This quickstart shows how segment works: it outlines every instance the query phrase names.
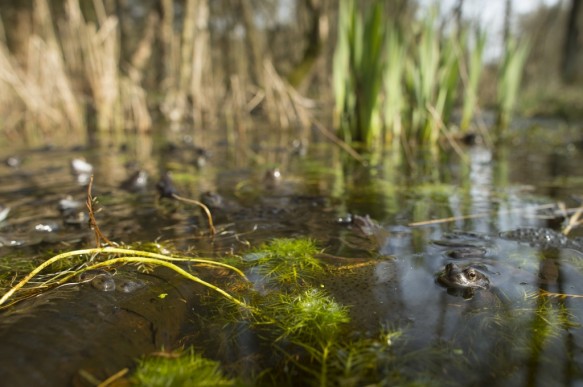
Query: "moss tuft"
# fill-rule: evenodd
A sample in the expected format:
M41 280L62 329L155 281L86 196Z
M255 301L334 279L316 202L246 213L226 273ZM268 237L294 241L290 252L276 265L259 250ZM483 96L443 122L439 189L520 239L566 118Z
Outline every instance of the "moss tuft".
M145 386L233 386L242 385L241 383L227 377L222 373L219 363L203 357L191 349L185 352L176 358L153 356L142 359L131 379L136 385Z

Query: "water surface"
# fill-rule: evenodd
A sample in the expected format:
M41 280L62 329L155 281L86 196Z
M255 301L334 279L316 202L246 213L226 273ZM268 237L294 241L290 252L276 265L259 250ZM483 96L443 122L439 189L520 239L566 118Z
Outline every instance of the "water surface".
M278 138L277 145L255 139L235 146L208 139L196 142L189 136L177 135L170 140L132 139L125 143L87 147L70 144L35 149L3 147L1 160L17 157L17 166L0 165L0 204L11 209L0 225L0 265L3 271L12 270L16 261L42 258L49 252L94 246L94 237L82 215L84 207L65 216L59 208L63 199L84 202L87 192L87 178L71 172L70 161L82 157L93 166L94 180L93 196L97 197L97 219L103 232L112 240L127 243L154 241L206 257L243 256L251 249L275 238L311 237L328 256L334 275L315 279L311 285L328 292L337 302L350 308L349 336L368 339L388 329L403 334L389 346L401 361L378 366L377 380L367 382L402 383L415 381L439 385L575 385L583 382L583 280L583 251L576 247L583 230L575 228L569 235L572 246L556 246L500 238L500 232L522 228L546 228L560 230L564 220L556 203L563 202L566 208L578 207L583 186L582 171L583 151L564 143L552 145L544 138L519 137L511 146L493 151L481 146L466 148L466 162L451 154L442 162L411 169L397 155L386 153L370 166L361 165L330 144L314 142L300 151L292 145L293 137ZM252 377L269 365L270 348L261 335L246 327L231 339L241 348L238 352L219 342L222 328L209 323L205 326L215 335L192 335L188 341L223 363L232 373ZM435 281L436 275L449 263L477 266L490 279L491 287L467 299L450 293ZM169 169L181 196L199 199L204 192L220 193L226 203L224 209L213 209L218 234L211 238L205 218L197 207L158 198L154 183ZM351 215L368 216L380 227L371 235L365 235L354 225L338 221ZM121 185L137 169L148 173L149 180L144 189L132 191ZM452 259L451 251L462 245L479 247L485 254ZM301 376L287 375L291 384L301 383ZM269 178L277 168L282 178ZM249 276L259 281L251 270ZM249 369L237 368L244 363Z

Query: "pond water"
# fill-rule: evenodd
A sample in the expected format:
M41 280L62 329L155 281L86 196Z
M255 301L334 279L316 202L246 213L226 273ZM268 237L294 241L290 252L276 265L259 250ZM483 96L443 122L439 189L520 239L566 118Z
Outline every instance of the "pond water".
M274 141L253 137L232 143L175 134L171 139L133 138L122 143L87 147L70 144L35 148L3 147L0 151L0 206L11 209L0 223L0 271L11 274L23 261L46 258L57 252L96 245L84 215L88 178L71 170L71 160L82 158L93 166L93 196L97 198L97 223L110 240L127 243L158 241L179 251L206 257L252 260L257 247L276 238L311 238L322 252L319 256L328 269L327 274L300 281L302 289L321 289L339 304L348 307L350 319L343 327L347 347L335 347L328 368L345 372L327 377L329 385L397 384L466 385L581 385L583 381L583 257L583 228L573 228L566 240L550 232L541 236L531 229L545 228L560 231L565 221L559 202L568 209L578 207L583 199L583 150L572 144L570 134L549 129L519 132L508 146L494 151L483 146L464 147L465 160L452 153L436 164L420 162L415 170L389 151L366 167L331 144L313 141L306 148L291 136L274 135ZM186 334L180 345L190 344L221 363L229 374L257 384L286 383L293 385L323 383L303 366L320 367L315 355L280 344L278 351L271 346L277 337L249 325L243 320L226 323L220 312L208 312L201 326L205 333ZM220 195L222 203L210 207L218 233L211 238L205 216L196 206L157 197L156 182L169 169L180 196L197 199L210 193ZM463 268L471 266L488 279L488 286L467 292L443 287L436 279L449 262ZM349 368L345 355L358 346L370 365ZM247 267L246 272L259 295L268 294L259 271ZM140 169L149 177L144 186L127 188L126 179ZM370 223L349 222L350 217L370 217ZM501 232L529 228L521 234ZM289 292L284 285L277 291Z

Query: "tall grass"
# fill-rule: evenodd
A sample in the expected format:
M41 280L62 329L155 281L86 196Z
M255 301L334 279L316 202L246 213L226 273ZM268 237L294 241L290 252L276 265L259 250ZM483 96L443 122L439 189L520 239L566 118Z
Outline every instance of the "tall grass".
M383 13L382 2L377 0L363 17L353 0L340 1L338 41L334 58L334 85L337 120L341 135L346 141L359 142L370 149L383 137L385 142L403 139L407 147L430 146L437 144L441 125L438 121L448 121L455 101L459 75L459 57L454 36L444 41L437 30L434 16L430 16L415 26L415 32L406 36L394 26L387 27L382 19ZM442 120L435 120L436 113Z
M337 110L342 137L350 142L361 142L368 146L376 139L380 137L379 106L378 102L384 63L383 49L384 31L381 2L376 2L364 16L358 9L355 0L340 1L339 31L338 44L334 60L334 86Z
M474 49L468 53L468 59L461 62L461 78L466 92L462 104L462 115L460 123L460 129L463 133L468 131L478 103L478 89L480 78L483 68L483 55L484 49L487 39L485 32L476 30L474 39L475 45Z
M455 48L456 41L454 34L443 43L441 38L436 28L435 15L429 15L421 24L416 44L412 41L408 42L410 47L414 47L407 62L407 66L405 75L406 91L409 103L406 107L406 112L408 128L407 139L410 147L418 147L435 146L439 138L441 122L448 122L450 117L457 90L459 61L458 52Z
M522 79L523 69L530 49L529 44L525 43L521 44L516 39L510 38L506 43L503 56L503 59L498 72L497 95L497 113L496 138L499 139L503 137L508 126L509 126L516 103L519 90Z
M419 149L436 149L442 137L452 138L448 133L454 107L461 106L460 132L465 132L469 129L478 104L478 86L483 67L483 53L487 37L485 33L477 31L474 40L470 42L468 29L455 30L446 35L438 26L436 9L412 24L412 28L400 29L392 25L387 25L381 20L383 15L382 1L377 0L364 12L360 11L354 0L341 0L340 7L337 44L333 64L333 77L336 107L336 123L342 138L349 142L359 142L369 149L383 143L401 144L410 152ZM508 115L514 104L526 53L525 48L509 45L500 73L499 100L498 106L500 121L503 127L508 121Z
M235 75L224 77L212 62L218 50L211 45L210 23L211 11L210 0L185 0L178 14L175 1L163 1L157 6L146 6L148 12L141 35L124 38L117 14L111 11L112 5L102 0L95 0L86 5L79 0L67 0L54 7L62 13L52 14L47 0L32 1L31 34L17 35L18 41L25 41L28 47L18 46L11 52L0 20L0 131L12 137L20 136L24 126L26 136L38 138L38 143L56 134L74 133L76 139L82 139L88 128L100 132L119 134L128 129L144 131L152 126L151 111L160 111L172 128L183 130L185 122L207 127L217 123L217 119L227 119L240 133L246 122L253 119L251 112L263 111L270 122L285 129L292 127L309 128L314 120L310 113L313 103L300 95L282 79L268 58L261 67L261 85L254 85L239 73L247 71L244 65ZM228 36L231 30L225 30L226 40L240 41L238 37ZM123 44L134 51L121 53ZM24 51L29 55L23 59L19 54ZM244 56L239 56L236 60L244 62Z
M384 68L383 81L383 90L385 91L382 115L383 114L384 123L389 130L385 130L385 142L390 142L397 143L401 139L403 127L403 119L402 115L407 104L407 100L405 95L402 81L406 67L406 64L403 59L407 57L405 47L402 43L402 39L399 35L399 31L393 27L388 27L387 31L385 52L388 59Z

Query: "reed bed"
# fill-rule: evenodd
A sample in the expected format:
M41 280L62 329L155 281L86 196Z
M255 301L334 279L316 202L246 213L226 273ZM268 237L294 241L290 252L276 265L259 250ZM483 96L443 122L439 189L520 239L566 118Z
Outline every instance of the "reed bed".
M139 76L130 77L119 70L119 46L118 42L119 26L116 17L101 14L99 25L87 21L83 18L78 0L67 0L64 7L67 23L61 23L57 32L52 23L53 18L46 0L36 0L33 7L34 34L28 38L26 63L20 63L9 51L5 44L0 44L0 80L11 97L7 106L20 106L21 117L12 120L11 127L25 127L24 135L29 138L50 136L64 132L84 136L88 125L94 120L96 129L102 131L113 131L124 129L146 130L152 125L144 90L139 83ZM102 3L95 1L98 7Z
M478 106L478 88L481 74L483 70L483 55L484 49L487 39L485 32L476 30L474 36L474 49L466 56L462 56L462 60L460 63L460 74L465 93L462 103L462 114L460 124L460 129L464 134L469 131L474 115ZM468 33L464 33L463 38L465 42Z
M378 0L363 8L355 0L343 0L338 3L338 37L332 62L332 84L335 106L333 127L337 129L337 136L316 120L316 101L326 101L325 96L307 100L286 82L269 56L260 65L261 74L255 83L239 71L250 71L243 57L231 74L227 64L221 73L213 61L210 24L211 3L207 0L185 0L180 16L174 11L175 1L163 0L159 8L151 7L141 36L136 36L134 51L122 56L122 29L116 14L108 14L103 0L92 1L92 21L82 13L80 0L66 0L63 4L63 20L56 29L47 0L34 0L31 33L27 38L26 56L11 52L0 24L0 84L2 88L0 129L7 135L16 136L22 127L27 138L45 138L56 133L74 133L84 137L88 128L98 132L120 133L125 130L144 132L152 126L152 112L158 110L173 128L183 128L185 123L195 123L199 127L215 127L219 119L227 123L230 139L243 132L256 113L263 112L269 123L283 129L299 127L301 139L308 139L306 128L315 127L344 149L360 144L368 150L387 144L401 146L410 154L418 149L435 149L443 138L454 138L450 121L454 108L459 107L461 112L459 131L465 133L472 130L473 119L478 107L478 86L483 67L484 33L477 33L469 40L469 29L463 28L446 33L437 25L437 11L406 26L386 22L385 3ZM499 129L508 126L513 109L528 48L509 41L499 75L498 94ZM244 39L226 36L234 46L243 44Z
M487 37L484 32L476 31L472 40L468 39L469 29L460 26L447 34L438 25L435 9L406 29L381 22L383 10L381 1L376 1L362 12L355 0L342 0L340 4L337 44L333 64L333 81L336 109L335 121L340 135L347 142L357 142L369 150L384 144L401 145L410 155L417 150L435 150L443 138L450 142L455 136L454 129L462 134L472 130L472 123L478 107L478 87L483 68L483 52ZM498 107L501 128L508 125L518 89L527 49L510 44L499 72ZM461 119L457 128L452 127L452 113L456 107L460 107Z
M516 39L510 38L506 43L504 50L503 59L500 66L497 87L497 113L496 138L499 139L503 137L505 133L505 129L509 126L513 111L515 107L522 78L523 70L530 48L528 43L521 44Z
M5 44L0 44L0 84L2 88L2 106L6 107L5 119L0 121L0 125L4 123L4 129L10 131L17 127L22 127L24 136L30 139L38 136L38 130L42 134L46 134L56 130L63 130L67 131L84 126L84 119L81 107L75 95L74 87L68 76L62 55L58 50L58 46L50 27L40 25L38 29L48 31L48 37L44 39L37 35L33 35L28 39L26 66L21 66L11 54ZM48 9L43 1L39 1L39 5L36 9L35 20L44 20Z
M127 55L127 62L121 58L121 26L116 16L107 13L103 0L92 1L95 20L90 21L82 13L80 0L67 0L63 4L63 21L56 30L52 22L57 18L51 13L47 0L36 0L33 5L32 35L28 36L27 57L25 61L17 61L17 53L10 52L1 27L0 30L0 82L4 92L0 98L7 113L1 115L0 128L5 134L18 135L19 128L26 127L25 136L45 139L55 133L72 132L79 136L86 136L87 128L99 132L119 133L124 130L147 131L152 125L152 109L158 108L171 127L180 128L186 122L195 122L202 125L215 123L219 117L238 121L237 130L245 126L241 124L251 117L251 112L261 104L265 104L268 121L285 129L294 126L307 127L311 124L307 111L313 107L313 102L303 97L282 78L268 59L264 62L261 85L254 85L236 73L229 76L232 81L222 84L213 67L210 42L209 19L209 2L205 0L185 0L183 15L176 16L174 1L162 1L160 14L153 7L134 52ZM152 80L152 72L156 72L157 81L147 89L144 85L145 80ZM147 64L153 62L160 67L147 73ZM160 58L151 58L155 51L160 53Z

